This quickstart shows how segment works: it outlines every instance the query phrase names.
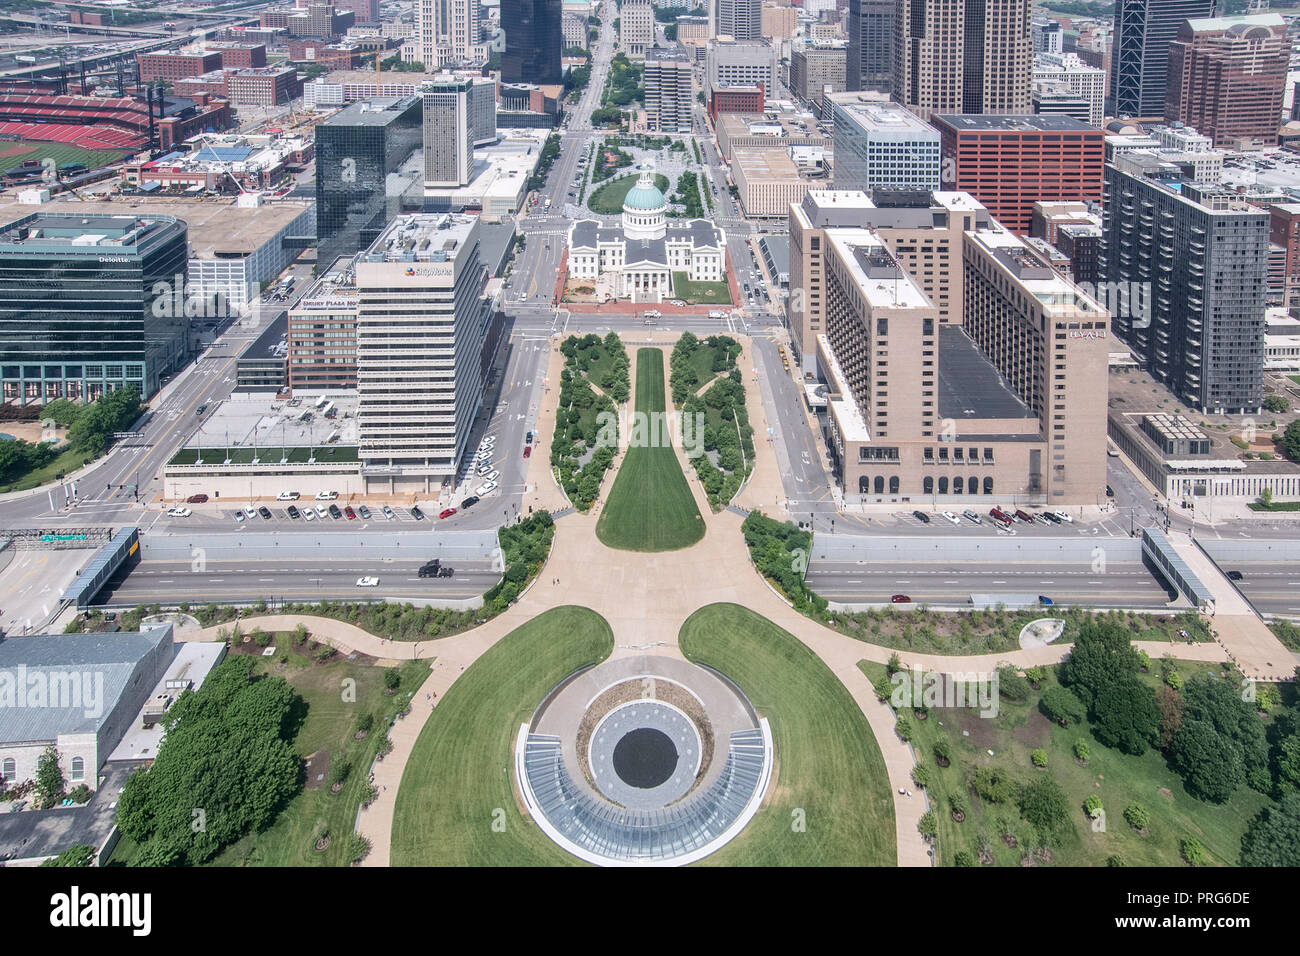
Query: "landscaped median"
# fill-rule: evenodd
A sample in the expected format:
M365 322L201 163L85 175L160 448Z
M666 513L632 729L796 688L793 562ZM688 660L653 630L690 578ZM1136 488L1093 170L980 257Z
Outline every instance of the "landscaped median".
M662 349L642 348L637 351L636 394L636 421L629 437L629 446L597 524L596 533L601 542L612 548L634 551L668 551L689 547L703 538L706 528L671 443L666 408Z
M585 513L594 502L617 449L618 435L618 406L627 401L630 387L627 353L619 337L611 331L603 340L592 333L584 337L570 336L560 347L566 360L561 376L550 462L566 495L577 510Z
M550 690L568 675L606 659L613 650L613 633L605 619L585 608L564 605L539 615L500 640L459 676L428 719L408 760L394 810L391 855L393 865L548 865L577 863L519 811L509 770L515 737Z

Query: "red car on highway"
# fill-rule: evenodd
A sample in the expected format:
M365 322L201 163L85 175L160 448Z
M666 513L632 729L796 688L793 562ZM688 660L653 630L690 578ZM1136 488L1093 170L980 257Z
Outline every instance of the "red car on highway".
M457 513L457 508L448 508L440 512L439 517L441 519L445 519L451 517Z
M891 598L891 603L911 603L911 599L910 596L903 594L894 594Z

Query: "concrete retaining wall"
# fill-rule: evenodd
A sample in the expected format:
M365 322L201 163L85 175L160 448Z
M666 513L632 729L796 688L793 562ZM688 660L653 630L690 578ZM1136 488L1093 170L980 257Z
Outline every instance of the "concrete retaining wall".
M1097 548L1103 549L1106 561L1112 563L1135 563L1141 561L1141 544L1139 539L1078 537L1074 538L965 538L953 536L911 536L905 537L828 534L820 533L814 536L811 559L838 562L866 560L872 562L902 562L963 561L1017 563L1086 563L1095 560Z
M225 560L234 558L299 560L313 558L337 559L352 556L378 555L399 560L420 560L437 557L449 560L491 560L498 546L495 530L476 531L409 533L360 533L355 535L295 533L245 535L213 534L141 536L142 558L146 560L189 561L199 549L208 560Z
M1288 539L1227 539L1205 538L1198 535L1197 540L1203 550L1218 563L1224 561L1278 563L1300 561L1300 540Z

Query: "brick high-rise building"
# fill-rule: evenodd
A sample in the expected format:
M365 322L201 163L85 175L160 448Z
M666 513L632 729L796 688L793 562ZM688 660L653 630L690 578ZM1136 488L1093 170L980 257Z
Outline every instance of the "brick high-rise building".
M1166 92L1165 119L1191 126L1212 139L1215 146L1234 149L1276 146L1291 47L1286 21L1278 14L1261 15L1184 21L1169 48L1169 78Z
M223 62L221 52L186 53L172 51L166 52L136 54L140 83L147 83L157 80L166 82L200 75L221 68Z
M207 44L207 51L221 54L220 67L226 69L259 68L267 65L265 44L256 43L221 42Z
M1050 115L936 115L930 121L941 133L941 155L945 173L953 173L954 182L943 182L944 187L969 193L986 206L999 222L1021 236L1029 233L1034 203L1043 200L1101 200L1106 141L1104 132L1069 116Z
M892 97L925 118L934 113L1009 114L1029 113L1033 59L1030 25L1031 0L911 0L899 4L893 24Z

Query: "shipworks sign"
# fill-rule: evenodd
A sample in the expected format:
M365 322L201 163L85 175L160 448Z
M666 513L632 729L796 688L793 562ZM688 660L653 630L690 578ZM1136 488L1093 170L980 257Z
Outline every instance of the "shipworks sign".
M451 263L426 266L409 266L405 268L404 275L408 277L447 277L453 275L453 267Z

